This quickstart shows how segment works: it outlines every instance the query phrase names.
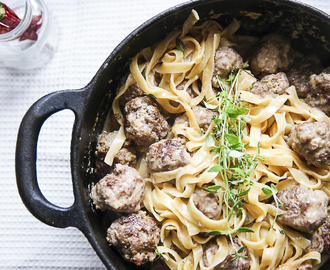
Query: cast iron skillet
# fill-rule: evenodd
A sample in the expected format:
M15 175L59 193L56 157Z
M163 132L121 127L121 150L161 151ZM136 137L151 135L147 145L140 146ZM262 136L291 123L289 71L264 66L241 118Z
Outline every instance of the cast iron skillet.
M130 58L142 49L151 45L164 38L166 34L176 27L181 25L193 9L197 11L202 21L212 18L218 20L222 26L226 26L235 18L242 24L238 34L254 35L259 36L274 31L279 31L284 35L294 38L292 42L294 48L303 53L314 53L322 60L325 67L329 65L330 55L330 16L305 4L288 0L203 0L199 1L191 1L178 5L159 14L143 24L134 31L118 45L105 61L89 84L83 89L58 91L45 96L32 105L24 117L18 133L16 153L16 172L18 189L23 202L31 213L42 222L55 227L75 227L82 231L106 267L113 270L140 269L123 260L114 249L110 248L105 240L107 227L111 224L112 215L94 210L89 199L90 184L95 181L89 169L93 161L93 154L97 134L101 131L105 116L110 107L119 80L128 69L127 65ZM75 119L72 132L71 151L71 164L74 198L73 206L66 208L59 207L49 202L43 195L38 186L36 171L36 153L38 137L42 125L49 116L63 109L70 109L75 113ZM320 269L330 269L330 261Z

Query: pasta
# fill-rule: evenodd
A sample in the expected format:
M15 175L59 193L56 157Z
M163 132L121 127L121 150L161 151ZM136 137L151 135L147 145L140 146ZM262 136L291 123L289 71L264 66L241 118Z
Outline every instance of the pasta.
M147 147L140 146L139 150L142 154L134 166L146 183L146 189L142 204L161 226L160 242L157 247L158 252L164 256L164 261L170 269L210 270L225 261L230 249L230 244L238 238L246 248L250 262L250 269L257 270L276 269L283 270L296 269L305 263L320 264L322 255L316 251L305 253L304 249L310 245L311 240L302 233L278 222L277 217L284 213L277 204L271 201L276 192L281 192L298 183L312 190L321 190L329 195L330 172L328 168L319 168L306 164L288 145L286 140L292 126L303 121L312 122L330 122L330 118L320 110L305 103L298 96L295 86L288 87L283 94L272 97L261 97L249 90L257 81L247 66L238 70L232 88L236 101L239 100L242 107L248 109L243 115L247 125L242 130L242 141L246 143L245 154L258 160L255 167L249 167L248 184L241 185L239 192L245 192L243 205L229 218L223 174L211 169L219 165L220 156L216 156L214 149L220 145L214 138L210 143L210 134L214 133L216 126L214 121L204 130L200 129L198 116L192 109L199 104L203 104L215 112L219 111L219 89L215 89L212 85L216 49L223 46L234 47L237 41L234 35L240 24L235 20L225 29L213 20L196 25L199 19L198 15L194 10L181 28L172 32L162 41L154 46L143 50L131 59L129 75L115 97L112 109L120 126L115 140L105 158L106 164L113 165L114 158L125 142L125 117L120 105L120 98L130 86L136 83L143 91L145 95L153 98L168 115L178 115L186 112L189 124L174 124L166 138L182 137L186 140L186 147L192 155L188 164L172 170L149 172L146 159ZM194 203L193 196L197 188L217 186L216 194L220 208L218 215L214 218L207 217ZM213 255L212 263L207 263L203 258L207 245L212 241L219 247ZM275 187L269 195L266 191L271 187Z

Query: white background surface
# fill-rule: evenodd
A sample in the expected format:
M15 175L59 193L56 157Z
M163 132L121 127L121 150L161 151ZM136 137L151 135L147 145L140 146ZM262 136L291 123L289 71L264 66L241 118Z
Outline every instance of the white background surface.
M48 226L35 219L26 209L17 193L15 174L15 147L18 128L21 120L25 113L34 101L47 94L57 90L81 88L88 83L106 58L118 43L143 22L160 12L184 1L176 0L68 0L45 0L47 6L56 18L60 31L60 37L58 50L52 59L42 68L29 71L22 71L6 68L0 63L0 176L1 182L0 205L0 269L31 269L76 270L91 269L100 270L105 268L81 232L73 228L59 229ZM39 184L44 195L52 202L60 206L68 207L73 203L69 158L70 139L73 120L73 114L69 111L63 111L52 116L47 120L41 131L38 149L38 170ZM305 0L301 2L307 3L330 14L330 0Z

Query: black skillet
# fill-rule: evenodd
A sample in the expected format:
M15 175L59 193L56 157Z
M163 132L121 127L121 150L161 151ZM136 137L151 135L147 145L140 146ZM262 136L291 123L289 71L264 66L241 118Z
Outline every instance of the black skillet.
M166 34L183 23L193 8L197 11L202 21L209 19L217 19L222 26L226 26L235 18L242 24L238 33L247 35L260 36L273 31L278 31L289 37L294 37L292 44L295 49L305 54L314 53L321 59L325 67L329 65L330 55L330 19L329 15L303 3L285 0L202 0L200 1L191 1L178 5L159 14L146 22L135 30L117 46L105 61L89 84L83 89L58 91L45 96L32 105L22 120L17 139L16 158L16 172L18 189L23 202L31 213L39 220L49 225L61 228L70 227L76 227L85 235L106 267L113 270L136 269L140 268L123 260L114 249L110 248L105 240L106 230L111 221L111 215L94 211L90 204L89 193L90 184L95 180L89 170L90 166L93 162L93 151L97 134L101 131L105 116L110 107L119 80L127 70L129 59L142 49L151 45L164 38ZM39 132L46 119L51 115L63 109L70 109L75 113L75 119L72 132L71 151L71 166L74 196L73 206L66 208L59 207L49 202L42 194L38 186L36 171L36 152ZM330 261L320 269L330 269Z

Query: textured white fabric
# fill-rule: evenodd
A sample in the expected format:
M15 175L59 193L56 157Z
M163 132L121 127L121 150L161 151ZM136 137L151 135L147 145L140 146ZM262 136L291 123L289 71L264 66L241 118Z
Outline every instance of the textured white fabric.
M177 0L95 0L91 1L81 0L47 0L46 4L56 18L60 29L60 38L58 50L50 62L42 68L29 71L20 71L3 67L0 62L0 144L1 172L0 221L0 269L51 269L55 270L88 269L100 270L105 268L81 232L74 228L61 229L50 227L40 222L29 213L21 201L16 188L15 169L15 148L17 132L21 119L32 103L44 95L56 90L81 88L89 82L105 59L117 44L133 30L149 18L166 9L183 1ZM38 170L39 184L44 195L52 202L60 206L69 206L73 203L69 158L70 137L74 117L72 111L63 111L52 116L46 122L41 131L38 149ZM303 0L305 2L330 14L330 2L326 0Z

